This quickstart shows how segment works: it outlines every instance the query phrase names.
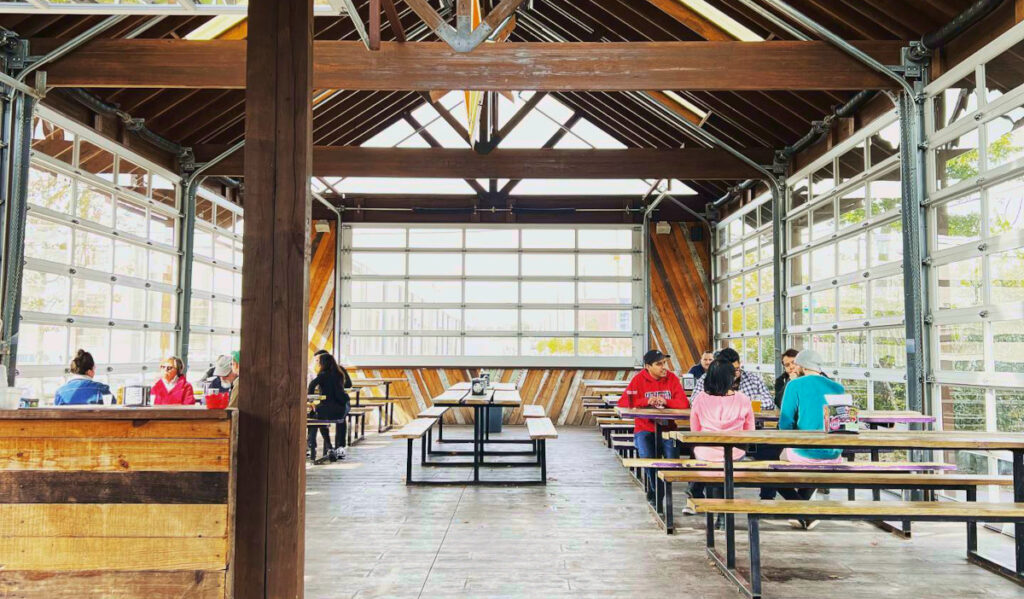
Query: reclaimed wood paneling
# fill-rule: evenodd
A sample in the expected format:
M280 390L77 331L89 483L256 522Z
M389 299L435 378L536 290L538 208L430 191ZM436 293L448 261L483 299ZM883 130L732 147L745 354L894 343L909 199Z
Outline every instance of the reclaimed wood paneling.
M186 597L204 599L231 598L234 498L232 475L237 420L231 411L138 409L127 419L125 411L83 410L0 411L0 597L24 599L109 599Z
M333 352L334 326L334 312L335 276L334 265L336 254L336 223L329 223L330 231L326 233L311 232L311 257L309 274L310 286L310 302L308 318L309 322L309 342L308 359L312 360L313 353L321 348Z
M705 230L701 241L690 241L690 228L702 226L694 223L672 223L672 233L665 235L651 234L650 270L651 282L650 345L672 355L672 367L678 373L684 372L699 359L701 352L711 347L709 286L706 277L710 270L710 251ZM520 368L516 369L487 369L497 381L517 383L524 403L542 406L548 416L558 425L582 425L595 423L581 403L585 390L582 380L627 380L635 372L631 369ZM403 378L405 382L392 385L391 396L406 398L395 403L395 422L404 423L413 419L420 410L431 406L431 399L455 383L469 380L480 372L478 368L376 368L371 365L357 365L351 375L362 378L386 377ZM452 409L445 415L445 423L471 423L472 410ZM505 423L523 424L521 409L505 410ZM333 246L330 260L314 261L315 267L329 273L328 278L333 278ZM311 339L330 339L332 322ZM363 390L362 397L382 396L383 389ZM323 272L311 272L311 281L324 279ZM331 346L329 340L316 347Z

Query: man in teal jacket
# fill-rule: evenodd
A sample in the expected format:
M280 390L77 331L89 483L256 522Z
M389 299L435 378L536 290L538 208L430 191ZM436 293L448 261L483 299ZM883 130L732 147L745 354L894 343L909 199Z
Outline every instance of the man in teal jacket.
M795 359L800 376L786 385L781 404L781 410L778 428L782 430L805 430L824 431L824 408L827 404L825 396L844 394L846 389L840 384L821 375L824 368L821 356L814 350L806 349L799 352ZM841 450L829 448L790 448L783 453L783 460L799 463L828 463L840 460ZM789 500L808 500L814 495L814 489L778 489L779 494ZM818 521L805 520L792 522L795 527L811 529L816 525Z

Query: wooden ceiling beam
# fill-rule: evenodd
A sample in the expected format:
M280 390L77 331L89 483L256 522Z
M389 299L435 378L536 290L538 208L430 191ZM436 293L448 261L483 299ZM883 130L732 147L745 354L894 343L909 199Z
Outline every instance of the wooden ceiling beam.
M314 148L313 176L326 177L404 177L521 179L525 178L600 179L674 178L688 180L732 180L757 176L758 172L721 149L685 148L670 150L639 148L608 150L499 149L487 154L479 154L470 149L418 148L375 148L348 146L319 146ZM244 160L240 152L214 165L206 174L213 176L240 176L244 169ZM224 151L226 146L194 146L197 161L204 162ZM771 162L771 150L763 149L747 149L748 156L761 163Z
M411 43L382 42L380 52L367 52L361 42L319 41L315 43L314 86L319 89L412 90L461 89L491 91L518 90L559 91L615 91L663 89L744 90L853 90L890 88L891 81L861 65L824 41L733 42L525 43L484 44L471 53L456 53L445 44L425 42ZM130 40L97 40L48 66L48 85L55 87L114 87L243 88L245 83L245 41L228 40L196 41L134 39ZM858 41L852 43L886 65L898 63L902 41ZM46 52L62 40L38 39L33 42L33 52Z

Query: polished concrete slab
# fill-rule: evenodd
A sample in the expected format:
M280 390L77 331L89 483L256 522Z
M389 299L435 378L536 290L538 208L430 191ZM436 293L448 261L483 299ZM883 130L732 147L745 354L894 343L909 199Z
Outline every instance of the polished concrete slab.
M560 439L548 442L548 486L526 487L407 487L404 483L406 442L373 435L350 449L346 461L307 469L306 542L306 596L310 598L601 598L678 597L735 599L741 595L708 561L704 552L704 518L677 515L679 530L675 536L665 535L650 514L639 489L594 428L560 428ZM1020 599L1024 589L965 561L965 533L963 525L917 523L913 540L902 540L864 523L824 522L813 531L792 531L785 522L768 522L761 525L766 598L984 597ZM1012 547L1008 537L984 529L978 535L981 549L1009 563ZM420 469L417 463L414 478L470 479L471 468ZM529 479L538 475L533 468L488 469L482 476ZM445 427L446 436L470 435L470 427ZM745 530L740 530L740 563L746 560ZM507 427L503 437L525 435L523 427Z

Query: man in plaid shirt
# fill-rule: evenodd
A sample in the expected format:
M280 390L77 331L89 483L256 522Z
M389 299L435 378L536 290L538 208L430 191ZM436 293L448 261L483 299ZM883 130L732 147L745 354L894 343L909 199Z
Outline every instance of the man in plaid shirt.
M760 400L762 411L774 410L776 406L773 398L762 378L754 373L743 371L741 366L739 354L733 348L725 348L717 353L716 359L724 359L732 363L739 379L738 391L746 395L752 400ZM701 376L695 383L695 387L691 396L695 398L704 391L705 376Z

